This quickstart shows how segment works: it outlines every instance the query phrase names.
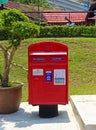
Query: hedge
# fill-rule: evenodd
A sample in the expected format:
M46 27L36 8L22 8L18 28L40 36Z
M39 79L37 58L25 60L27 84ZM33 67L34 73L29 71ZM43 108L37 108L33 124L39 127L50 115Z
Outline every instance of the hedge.
M41 25L40 32L39 38L40 37L83 37L81 36L86 37L96 37L96 26L48 26L42 27Z
M46 37L96 37L96 26L41 26L40 28L40 32L39 37L43 37L41 38ZM5 40L9 37L6 37L9 35L6 35L11 33L7 30L1 27L0 30L0 40Z

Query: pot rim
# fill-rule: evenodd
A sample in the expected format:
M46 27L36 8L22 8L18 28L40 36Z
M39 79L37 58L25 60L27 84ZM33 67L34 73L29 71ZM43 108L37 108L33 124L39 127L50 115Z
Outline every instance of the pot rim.
M17 86L5 87L0 87L0 89L1 91L6 90L17 89L23 87L23 84L18 84Z

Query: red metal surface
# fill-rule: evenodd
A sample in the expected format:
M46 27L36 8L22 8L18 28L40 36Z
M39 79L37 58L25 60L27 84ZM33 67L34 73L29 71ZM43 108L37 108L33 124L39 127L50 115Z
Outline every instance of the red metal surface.
M37 105L44 104L67 104L68 102L68 47L65 45L60 43L54 42L38 42L40 43L31 44L28 49L28 74L29 92L29 104Z

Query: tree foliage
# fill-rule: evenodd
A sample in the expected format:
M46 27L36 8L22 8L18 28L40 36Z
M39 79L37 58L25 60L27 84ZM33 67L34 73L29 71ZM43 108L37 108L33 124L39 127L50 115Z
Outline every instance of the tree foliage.
M4 56L4 70L3 74L0 74L0 78L1 86L6 87L8 87L9 81L9 74L12 61L16 50L17 50L21 43L21 39L22 40L26 38L37 36L39 33L39 27L36 25L30 22L29 18L22 13L18 11L15 9L7 9L9 10L4 10L0 12L1 13L0 16L1 25L0 26L0 32L5 31L7 39L8 41L9 39L9 43L8 45L4 45L4 46L0 44L0 51L2 51Z
M7 11L8 10L5 10L1 11L2 14L1 19L2 17L3 26L10 27L11 27L13 23L19 21L26 22L30 22L29 18L19 11L15 9L11 9Z
M46 1L48 0L14 0L12 1L17 2L25 4L29 4L38 6L38 5L42 7L46 7L49 8L50 6L50 4Z

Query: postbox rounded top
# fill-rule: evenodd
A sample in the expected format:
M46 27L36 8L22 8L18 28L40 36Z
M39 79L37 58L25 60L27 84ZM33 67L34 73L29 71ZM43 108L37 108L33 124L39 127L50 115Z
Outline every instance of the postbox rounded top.
M45 41L43 42L39 42L32 44L29 45L28 50L29 51L34 52L38 52L36 51L41 52L61 52L66 51L67 53L68 49L68 48L65 44L57 42L49 41Z

